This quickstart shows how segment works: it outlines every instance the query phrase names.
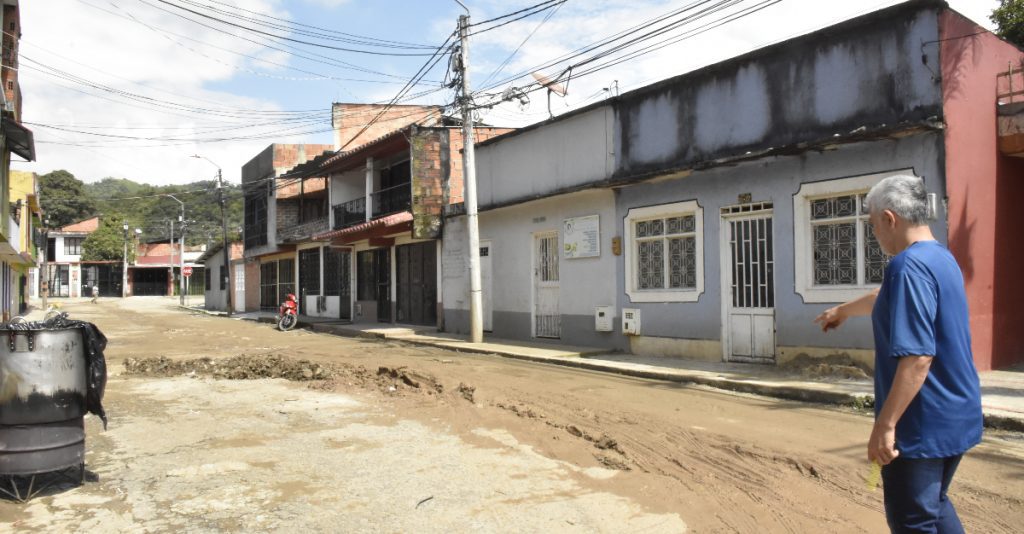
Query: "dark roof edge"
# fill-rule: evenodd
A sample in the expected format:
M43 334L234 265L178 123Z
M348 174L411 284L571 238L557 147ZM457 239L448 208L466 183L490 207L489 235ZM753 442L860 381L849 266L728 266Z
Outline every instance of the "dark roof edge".
M659 89L666 86L675 84L682 80L701 76L706 73L770 54L785 46L791 46L801 42L819 39L830 33L868 25L878 20L893 18L894 14L898 13L919 11L929 7L949 9L948 3L944 0L907 0L907 1L874 11L788 39L772 43L725 60L700 67L624 93L568 112L543 121L518 128L512 131L476 144L476 146L486 146L590 111L622 100L628 97Z

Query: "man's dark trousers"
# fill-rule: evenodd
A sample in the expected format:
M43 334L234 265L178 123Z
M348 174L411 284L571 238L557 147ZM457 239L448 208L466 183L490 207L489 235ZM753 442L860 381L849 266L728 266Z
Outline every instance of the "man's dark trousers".
M911 459L897 458L883 468L882 472L886 517L892 533L922 533L959 534L965 532L953 505L947 496L947 490L963 455L953 457L933 459Z

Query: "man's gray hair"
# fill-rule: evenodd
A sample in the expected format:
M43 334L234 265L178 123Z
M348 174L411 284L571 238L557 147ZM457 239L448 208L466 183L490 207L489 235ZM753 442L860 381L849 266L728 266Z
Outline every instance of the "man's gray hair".
M889 210L901 218L915 225L926 225L928 221L928 206L927 195L922 178L909 175L895 175L884 179L871 188L865 199L866 208L871 212Z

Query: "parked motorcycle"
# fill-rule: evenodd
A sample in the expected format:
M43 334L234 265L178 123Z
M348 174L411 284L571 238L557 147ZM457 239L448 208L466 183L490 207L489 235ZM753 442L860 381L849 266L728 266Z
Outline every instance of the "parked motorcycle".
M277 322L279 330L283 331L287 331L293 328L298 322L298 308L296 298L294 294L289 293L284 301L279 308L278 322Z

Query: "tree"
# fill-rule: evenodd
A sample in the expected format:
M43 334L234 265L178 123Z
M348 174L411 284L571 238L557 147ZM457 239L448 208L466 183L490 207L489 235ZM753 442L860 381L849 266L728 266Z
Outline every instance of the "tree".
M124 261L124 252L125 238L123 228L124 218L114 213L101 218L98 229L90 234L84 241L82 245L82 261ZM134 234L134 227L130 226L128 238L128 262L133 262L135 257Z
M40 176L40 201L42 209L49 222L48 226L52 228L63 226L87 219L96 214L96 206L86 193L84 184L68 171L64 170L58 170Z
M997 25L997 34L1004 39L1020 47L1024 47L1024 0L1001 0L1000 6L995 9L990 16L990 20Z

